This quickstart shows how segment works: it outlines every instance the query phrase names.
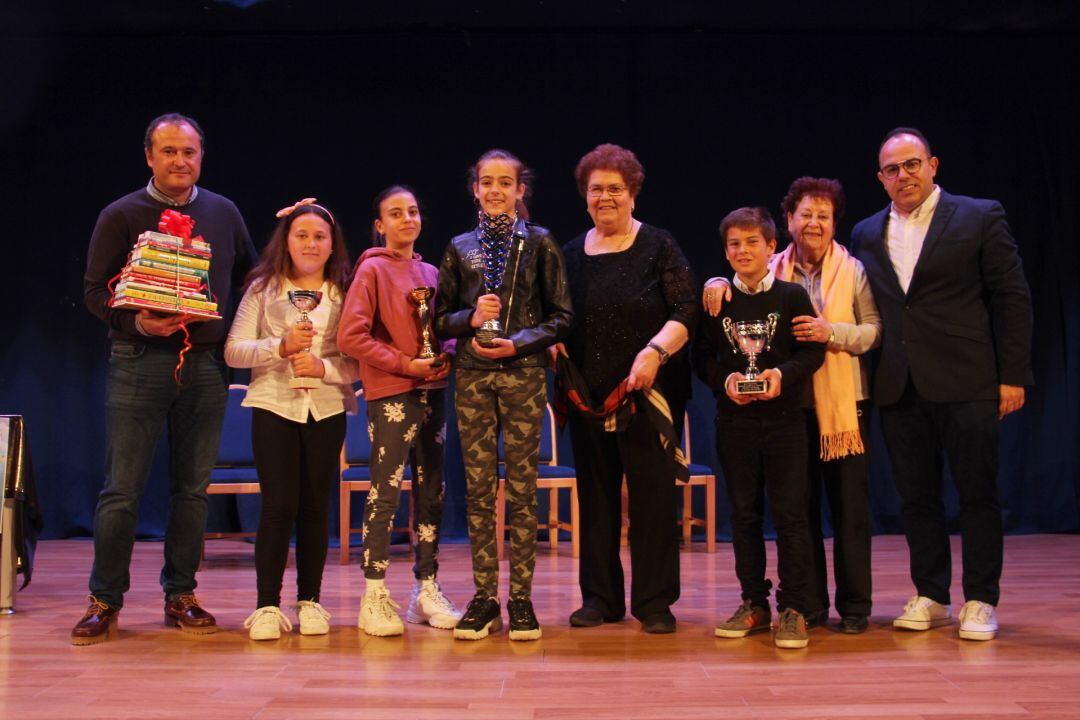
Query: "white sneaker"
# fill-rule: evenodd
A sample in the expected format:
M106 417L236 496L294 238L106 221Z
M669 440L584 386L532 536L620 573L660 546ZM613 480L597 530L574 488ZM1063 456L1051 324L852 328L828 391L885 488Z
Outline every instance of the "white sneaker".
M995 607L987 603L979 601L967 601L962 607L958 616L960 622L959 637L963 639L984 641L994 639L999 628L997 620Z
M331 616L319 603L312 601L299 601L296 606L300 635L327 635L330 629L329 620Z
M288 618L283 614L277 606L264 606L255 610L244 622L244 627L249 629L249 639L254 640L275 640L280 638L282 628L287 632L292 630L292 625Z
M921 631L928 630L934 627L951 624L952 620L950 606L940 604L925 596L914 596L906 603L903 614L893 620L893 627Z
M358 618L358 627L369 635L381 637L400 635L405 631L402 621L395 611L400 606L391 599L388 591L384 588L375 588L366 592L362 599L360 612Z
M414 585L406 617L407 621L411 623L426 624L439 629L453 629L462 616L462 612L444 595L437 581L433 579L429 581L421 581Z

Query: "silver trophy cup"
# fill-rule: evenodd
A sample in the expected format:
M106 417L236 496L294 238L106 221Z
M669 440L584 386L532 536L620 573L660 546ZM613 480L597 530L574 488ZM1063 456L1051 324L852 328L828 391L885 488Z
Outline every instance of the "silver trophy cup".
M289 301L300 313L297 324L310 322L308 313L315 310L321 302L322 292L315 290L289 290L288 295ZM309 390L320 386L321 382L319 378L293 376L288 383L290 388L300 390Z
M740 352L748 358L748 366L744 373L745 379L736 381L736 394L762 394L768 391L768 381L759 377L760 371L756 364L758 356L764 351L769 349L779 320L779 313L770 313L765 321L733 321L725 316L723 320L723 327L734 352Z

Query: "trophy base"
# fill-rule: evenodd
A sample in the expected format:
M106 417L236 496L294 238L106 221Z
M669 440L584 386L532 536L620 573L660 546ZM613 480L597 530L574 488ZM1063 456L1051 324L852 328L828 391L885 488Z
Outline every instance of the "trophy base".
M747 379L743 380L737 380L735 385L736 393L741 395L754 394L762 394L768 391L768 381L765 379Z
M481 346L487 348L495 347L494 339L501 337L501 333L499 330L482 327L475 332L476 342Z
M289 389L300 390L308 390L316 388L320 386L321 382L318 378L308 377L291 377L288 382Z

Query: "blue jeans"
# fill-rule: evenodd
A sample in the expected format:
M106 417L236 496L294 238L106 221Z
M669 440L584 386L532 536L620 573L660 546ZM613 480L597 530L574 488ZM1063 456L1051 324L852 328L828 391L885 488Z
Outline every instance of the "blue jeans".
M177 352L140 343L116 341L112 344L106 390L106 443L105 484L99 496L94 522L95 557L89 585L90 592L99 600L117 609L122 608L123 596L130 586L129 566L135 537L139 503L147 483L155 449L163 427L167 426L170 451L170 495L164 549L165 560L159 581L168 599L194 591L207 515L209 475L216 459L227 399L225 365L210 351L188 352L178 386L172 375L178 360Z

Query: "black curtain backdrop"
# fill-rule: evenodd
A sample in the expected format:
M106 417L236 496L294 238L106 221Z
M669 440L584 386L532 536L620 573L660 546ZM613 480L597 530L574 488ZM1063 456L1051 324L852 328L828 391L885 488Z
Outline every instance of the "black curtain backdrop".
M848 193L848 214L838 233L845 242L853 222L882 208L888 200L874 176L878 141L888 128L905 123L924 129L942 163L937 180L951 192L998 199L1005 205L1032 288L1035 308L1034 366L1037 382L1023 411L1004 420L1000 484L1009 532L1074 532L1080 529L1080 457L1076 444L1080 406L1080 290L1078 254L1077 23L1071 4L907 3L903 12L853 2L808 4L791 1L731 8L722 3L590 3L584 8L533 2L408 4L236 2L14 3L0 9L0 56L6 73L0 119L8 226L3 267L7 318L0 336L0 412L25 415L46 520L45 537L88 536L97 493L102 485L105 330L82 303L82 280L90 231L102 206L148 181L140 140L149 118L174 109L198 118L208 135L201 184L237 202L260 248L272 230L274 210L303 196L317 196L342 219L354 258L368 244L371 197L393 181L413 184L424 202L425 226L418 250L435 265L448 238L474 222L464 171L480 152L497 145L513 150L537 171L532 215L565 242L590 226L571 174L578 157L602 141L634 148L648 172L635 214L677 236L701 279L727 270L715 233L720 217L737 206L763 203L774 211L792 178L806 174L839 178ZM898 506L880 436L872 439L875 531L898 532ZM715 466L711 395L699 384L690 409L695 460ZM464 489L456 430L450 432L446 535L464 538ZM142 507L140 537L162 535L167 494L164 444ZM215 499L214 524L236 524L235 506ZM721 535L728 534L726 498L719 492Z

